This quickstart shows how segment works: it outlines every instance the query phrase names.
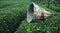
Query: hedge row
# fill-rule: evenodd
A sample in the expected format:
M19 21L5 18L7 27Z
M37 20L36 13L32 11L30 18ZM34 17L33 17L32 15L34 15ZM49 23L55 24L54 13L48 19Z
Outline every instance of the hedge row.
M60 18L60 14L59 16L60 13L56 13L54 10L54 14L56 15L54 15L50 18L48 18L44 21L39 20L41 21L36 21L33 23L27 23L27 21L26 20L22 21L22 23L19 27L15 33L59 33L60 29L59 31L60 27L59 28L60 24L59 26L60 22L59 24ZM46 9L48 9L47 7ZM49 10L50 12L50 9Z
M56 6L50 5L49 8L57 12L60 12L60 7L58 6Z
M7 4L5 3L5 4L3 4L5 1L2 1L3 3L0 4L3 4L2 6L3 8L0 8L0 33L14 33L18 27L21 24L21 21L26 18L26 11L27 11L27 7L29 3L29 1L21 0L21 1L19 0L19 1L8 1L9 4ZM11 2L13 2L14 4L11 4ZM5 5L7 5L6 7ZM15 2L17 2L15 3ZM24 1L25 1L25 2ZM24 5L25 4L25 5ZM9 6L8 6L9 5ZM3 7L4 6L4 7Z

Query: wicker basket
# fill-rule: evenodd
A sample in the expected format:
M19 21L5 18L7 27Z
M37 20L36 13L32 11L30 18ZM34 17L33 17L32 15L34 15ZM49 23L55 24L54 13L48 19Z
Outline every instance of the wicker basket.
M27 21L30 22L33 20L34 21L35 20L39 20L44 19L52 15L52 14L41 7L40 7L34 3L32 2L29 7L28 11L27 12Z

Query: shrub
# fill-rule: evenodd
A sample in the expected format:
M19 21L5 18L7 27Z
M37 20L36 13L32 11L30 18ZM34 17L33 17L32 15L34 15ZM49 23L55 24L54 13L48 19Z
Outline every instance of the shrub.
M49 8L57 12L60 12L60 7L58 7L51 5Z
M55 13L54 11L55 16L54 14L51 18L48 18L44 21L36 21L32 23L27 23L27 21L25 20L23 20L21 25L20 25L15 33L58 33L60 31L57 29L60 29L58 26L60 26L59 23L60 25L59 20L60 22L60 17L59 13ZM47 8L46 7L46 9L47 9ZM49 10L50 12L50 9Z
M3 8L0 8L0 33L14 33L16 31L17 28L21 23L22 20L26 18L26 11L27 11L27 7L29 3L29 1L26 1L24 2L24 0L21 0L21 3L20 0L19 1L8 1L9 4L6 4L6 3L4 5L9 5L10 4L10 6L9 6L8 7L6 6L6 7L3 7L3 5L2 5ZM11 4L9 3L12 3L13 2L14 3L14 5ZM3 4L5 1L2 1L3 3L0 3ZM25 5L24 5L25 4Z
M1 32L0 33L4 32L5 33L9 33L7 32L11 33L12 32L13 33L20 24L22 20L26 17L26 12L21 12L26 10L19 10L19 11L15 9L16 10L11 11L13 10L6 10L2 11L1 9L0 16L0 30ZM7 12L4 12L5 11Z

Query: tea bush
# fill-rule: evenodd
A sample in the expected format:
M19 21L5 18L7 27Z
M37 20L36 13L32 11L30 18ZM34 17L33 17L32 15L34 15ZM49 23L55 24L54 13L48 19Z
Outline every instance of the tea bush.
M55 12L57 11L53 11L55 10L55 6L52 6L53 9L52 10L44 6L44 4L41 4L45 7L42 7L53 14L52 17L48 18L44 21L39 20L41 21L34 21L34 23L27 23L26 18L25 20L26 16L26 12L30 3L30 0L1 0L0 3L0 33L58 33L60 30L60 12L59 14L60 11ZM37 3L40 7L41 6L39 2L35 0L36 1L36 5ZM59 6L58 9L56 6L57 10L59 10Z
M60 7L58 6L50 5L49 8L57 12L60 12Z
M60 29L60 27L59 27L60 25L59 24L60 24L59 20L60 21L60 15L59 15L60 13L58 13L54 11L47 8L47 7L44 7L47 11L50 11L53 14L52 17L48 18L46 20L42 21L40 20L40 21L35 21L34 23L28 23L26 20L23 20L21 25L18 27L17 31L15 33L59 33L59 29ZM53 12L54 12L54 13Z
M20 25L22 20L26 18L26 11L27 11L27 7L29 3L29 1L27 1L25 2L23 0L17 0L17 1L16 0L15 1L11 0L11 1L8 0L8 1L6 0L6 1L3 1L1 0L1 4L0 4L0 33L14 33L19 25ZM24 3L23 2L24 2ZM24 5L25 4L25 5Z

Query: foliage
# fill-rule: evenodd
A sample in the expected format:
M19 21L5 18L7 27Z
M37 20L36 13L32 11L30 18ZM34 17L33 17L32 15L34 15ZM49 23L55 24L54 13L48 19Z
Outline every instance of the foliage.
M21 24L21 21L26 18L25 17L26 17L27 5L28 3L27 2L30 2L28 1L26 2L26 5L25 2L21 0L21 3L20 0L19 1L12 1L12 0L11 1L1 1L1 4L0 4L0 33L14 33L15 32L17 27ZM24 2L23 4L22 2ZM25 5L24 5L25 4Z
M44 4L41 2L39 2L43 0L37 0L38 1L34 0L34 2L40 6L41 6L45 9L53 14L52 16L48 18L43 21L39 20L41 21L35 21L31 23L27 23L26 18L25 20L26 16L26 12L30 3L30 0L0 0L0 33L15 33L13 32L18 33L58 33L60 30L60 12L59 14L60 10L59 12L60 6L59 8L60 5L58 6L59 5L55 6L52 4L53 5L50 4L49 8L47 8L47 4L48 3ZM43 1L43 2L44 2L45 1ZM22 23L21 24L21 22L22 22Z
M48 11L52 13L53 14L52 17L50 17L43 21L39 20L41 21L36 21L33 23L34 22L30 23L26 23L28 22L26 20L22 21L22 24L20 25L15 33L59 33L59 30L58 30L60 27L59 28L60 24L59 26L60 22L59 23L60 19L60 14L59 16L60 13L54 11L47 8L48 7L42 7L44 8Z
M57 12L60 12L60 7L58 6L54 6L52 4L49 8Z

